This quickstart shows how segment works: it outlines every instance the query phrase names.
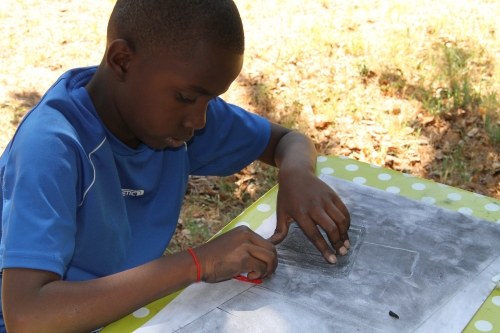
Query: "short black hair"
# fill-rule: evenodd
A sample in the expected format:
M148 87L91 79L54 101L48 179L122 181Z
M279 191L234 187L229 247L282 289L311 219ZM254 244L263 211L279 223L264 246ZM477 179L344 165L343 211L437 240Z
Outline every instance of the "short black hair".
M237 8L232 0L117 0L108 24L108 37L125 39L135 48L142 48L152 51L162 49L170 51L186 53L191 51L193 46L197 41L205 39L221 48L240 54L244 54L244 34L242 22Z

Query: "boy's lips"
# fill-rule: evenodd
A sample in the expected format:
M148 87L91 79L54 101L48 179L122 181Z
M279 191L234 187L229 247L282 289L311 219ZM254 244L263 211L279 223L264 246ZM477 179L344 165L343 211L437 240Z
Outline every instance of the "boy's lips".
M174 147L178 147L182 145L191 138L177 138L169 137L166 139L169 146Z

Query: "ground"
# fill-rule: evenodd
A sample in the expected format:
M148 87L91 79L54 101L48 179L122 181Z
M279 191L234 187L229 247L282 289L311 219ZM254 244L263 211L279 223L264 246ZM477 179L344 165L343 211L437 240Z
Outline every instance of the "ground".
M223 98L290 128L302 131L313 139L319 153L342 155L451 185L500 199L499 121L500 43L500 8L495 0L419 0L411 1L385 0L354 0L349 2L333 0L236 0L245 26L246 42L245 64L242 73ZM0 11L0 149L4 149L23 116L62 73L70 68L99 64L104 49L107 18L115 2L111 0L66 1L62 0L3 0ZM228 178L191 177L177 232L169 247L174 251L202 243L276 183L277 171L258 162Z

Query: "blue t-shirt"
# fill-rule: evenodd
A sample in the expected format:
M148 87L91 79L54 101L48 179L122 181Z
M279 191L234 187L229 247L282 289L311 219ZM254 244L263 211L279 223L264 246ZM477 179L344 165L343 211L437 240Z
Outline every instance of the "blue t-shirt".
M52 271L68 281L81 281L110 275L148 262L161 257L175 230L189 175L227 175L237 172L260 156L269 142L270 125L267 120L217 98L208 104L206 126L195 134L187 144L177 148L153 149L143 144L134 151L112 135L102 123L84 87L96 71L96 67L72 70L62 75L23 120L0 160L2 230L0 248L0 268L19 267Z

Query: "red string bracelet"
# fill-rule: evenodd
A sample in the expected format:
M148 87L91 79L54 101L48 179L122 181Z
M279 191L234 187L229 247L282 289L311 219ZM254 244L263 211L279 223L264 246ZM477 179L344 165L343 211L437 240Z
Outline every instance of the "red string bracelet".
M191 248L188 248L188 250L192 256L195 262L197 269L197 278L196 282L200 282L201 281L200 266L197 258L194 252Z

